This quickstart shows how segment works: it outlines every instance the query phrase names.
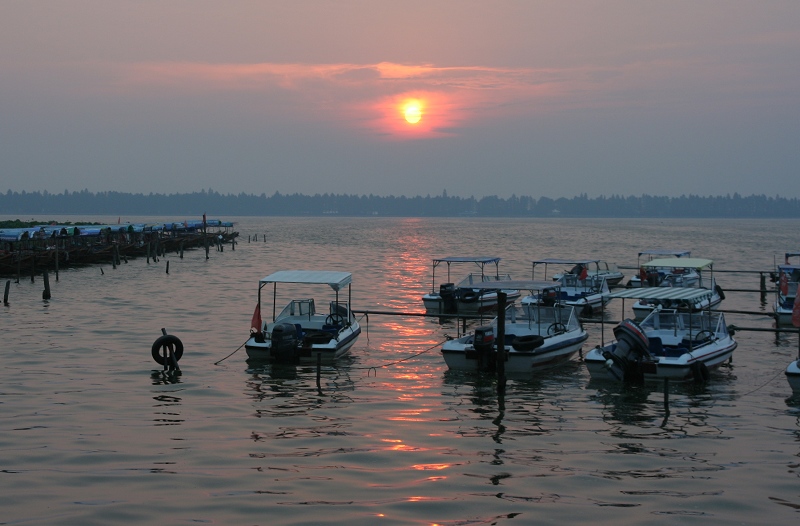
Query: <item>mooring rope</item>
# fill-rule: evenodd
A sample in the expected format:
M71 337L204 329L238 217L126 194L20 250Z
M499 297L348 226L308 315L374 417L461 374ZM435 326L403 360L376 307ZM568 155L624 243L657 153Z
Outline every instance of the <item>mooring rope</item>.
M246 345L247 341L249 341L249 337L246 341L241 344L238 348L222 359L214 363L214 365L218 365L219 364L230 357L237 352Z

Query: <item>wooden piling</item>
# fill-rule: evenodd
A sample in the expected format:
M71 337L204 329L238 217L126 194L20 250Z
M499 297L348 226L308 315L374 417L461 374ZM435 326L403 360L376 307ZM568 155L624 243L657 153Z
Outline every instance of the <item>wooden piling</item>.
M166 263L166 274L169 274L169 262L170 264L169 259Z
M47 300L51 299L51 293L50 289L49 276L47 271L45 270L43 273L44 288L43 293L43 300Z
M59 279L59 253L58 249L59 245L59 241L60 240L56 239L55 244L55 276L57 283Z
M8 298L9 296L11 280L7 280L6 282L4 295L4 299L3 301L5 306L9 306Z

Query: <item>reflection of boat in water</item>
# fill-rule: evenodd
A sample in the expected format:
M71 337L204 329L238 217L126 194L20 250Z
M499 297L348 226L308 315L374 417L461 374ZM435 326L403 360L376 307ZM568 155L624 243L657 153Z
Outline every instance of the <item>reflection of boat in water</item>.
M647 273L648 279L643 288L660 288L661 292L657 294L650 293L648 298L643 298L632 306L637 320L641 320L654 308L659 305L665 308L696 312L711 308L716 308L724 298L724 294L713 278L713 261L708 259L694 258L661 258L643 264L642 269ZM706 289L710 292L691 302L680 299L681 293L676 294L671 291L682 288ZM703 269L708 269L712 272L710 277L705 277L702 273ZM637 291L633 289L626 297L636 297Z
M499 270L500 257L446 257L433 260L432 283L432 289L430 293L423 295L422 299L427 312L434 314L476 314L497 309L497 288L485 289L477 286L483 283L494 283L512 280L509 275L500 275ZM453 263L471 263L477 265L480 270L480 274L470 273L457 284L451 283L450 268ZM443 263L447 265L447 282L439 284L439 291L436 290L436 268ZM506 293L508 302L512 302L521 296L519 290L507 289L501 289ZM495 264L495 275L486 274L485 269L488 264Z
M657 307L639 324L628 318L614 328L616 340L606 345L596 347L586 354L584 361L592 378L619 381L631 381L667 378L677 380L695 379L702 382L708 379L709 370L714 369L730 358L737 344L729 332L722 313L709 310L699 313L685 312ZM710 295L711 291L704 289L675 289L679 301L696 302L704 295ZM642 299L646 299L661 289L644 287L636 290ZM611 297L634 297L631 293L634 289L611 293Z
M319 355L323 361L334 360L346 354L355 342L361 331L360 326L350 308L351 274L347 272L287 270L275 272L259 281L258 302L251 329L252 333L245 346L249 358L274 361L314 361ZM278 284L322 284L330 286L336 293L325 312L317 312L314 298L292 299L277 316L275 302ZM262 288L269 284L273 285L273 313L271 322L261 322ZM339 292L347 286L348 301L340 301Z
M529 303L521 306L510 305L505 311L503 326L504 370L508 373L531 373L569 361L581 348L588 336L578 320L574 307L561 305L557 303L548 306ZM490 325L479 327L470 333L444 343L441 351L448 368L459 370L492 369L497 359L498 341L498 317ZM551 282L511 281L515 289L529 290L558 289L557 285ZM487 288L493 285L485 284Z

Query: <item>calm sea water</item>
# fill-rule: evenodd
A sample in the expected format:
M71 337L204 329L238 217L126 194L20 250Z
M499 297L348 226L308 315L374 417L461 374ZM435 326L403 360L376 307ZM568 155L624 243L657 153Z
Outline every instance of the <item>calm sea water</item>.
M708 385L671 385L666 416L662 384L626 388L592 382L579 360L541 376L511 379L502 398L491 375L449 373L437 347L455 328L427 318L377 315L362 319L364 331L347 360L322 368L319 389L314 367L248 364L243 350L260 278L280 268L351 270L355 309L422 312L420 296L431 288L431 258L452 255L502 256L501 269L516 278L530 277L531 260L546 257L596 257L632 267L638 250L657 247L682 248L715 261L715 269L769 271L786 250L796 250L800 221L674 220L566 220L233 218L242 237L235 251L170 255L154 264L139 258L112 270L111 265L62 271L49 301L42 301L42 279L11 284L10 303L0 313L3 365L0 376L0 524L349 524L428 524L451 525L569 523L634 524L694 523L791 524L800 516L800 401L793 398L782 371L798 353L798 336L740 330L733 362L714 373ZM727 315L729 325L771 328L770 305L753 292L728 292L722 308L757 313ZM149 350L163 327L186 345L179 376L166 374L152 359ZM757 275L716 273L722 288L758 289ZM601 341L600 327L592 324L586 350ZM612 301L607 318L621 320L621 306ZM309 291L325 299L325 288Z

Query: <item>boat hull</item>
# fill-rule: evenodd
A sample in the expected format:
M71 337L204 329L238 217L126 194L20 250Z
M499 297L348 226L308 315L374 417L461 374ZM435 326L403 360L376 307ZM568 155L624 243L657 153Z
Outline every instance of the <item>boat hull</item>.
M800 360L795 360L789 364L785 372L788 382L790 386L795 394L800 394Z
M455 311L447 307L445 301L439 294L431 293L423 296L423 303L428 314L452 314L475 315L497 310L497 294L491 294L482 295L473 301L468 301L456 300L455 305ZM506 293L506 304L514 303L522 295L517 291L510 291Z
M555 367L571 360L581 349L588 336L586 332L582 330L576 334L564 337L556 338L536 349L529 351L519 351L510 346L505 346L505 354L504 369L506 373L533 373ZM472 371L486 369L485 365L493 360L497 350L490 351L490 358L480 352L468 340L468 336L457 340L452 340L443 344L441 352L448 368L452 370Z
M316 363L318 357L323 362L332 362L348 354L349 350L353 346L361 332L360 326L354 326L340 333L338 340L334 339L327 343L322 344L298 345L288 358L285 353L278 353L273 349L272 342L268 340L261 342L256 341L255 336L251 336L245 344L245 348L249 359L262 361L306 363Z
M675 357L657 357L652 361L648 361L640 363L640 369L644 380L655 380L668 379L676 381L699 380L706 380L700 376L705 374L703 367L708 371L715 369L731 358L733 352L738 345L735 341L728 337L725 342L721 340ZM586 354L584 362L592 378L597 380L616 381L624 381L623 374L616 368L608 364L603 352L612 352L616 343L602 347L596 347Z

